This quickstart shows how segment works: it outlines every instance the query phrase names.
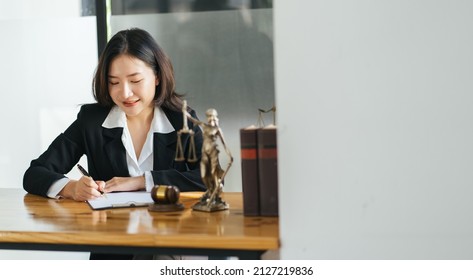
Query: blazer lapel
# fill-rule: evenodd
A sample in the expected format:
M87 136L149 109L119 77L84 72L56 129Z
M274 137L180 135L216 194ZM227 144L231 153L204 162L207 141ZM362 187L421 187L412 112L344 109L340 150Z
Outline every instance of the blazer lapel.
M168 133L164 134L160 133L154 133L153 143L154 147L153 160L153 170L162 170L169 169L173 164L175 156L176 145L176 141L177 133L175 131Z
M128 177L129 175L128 169L126 161L126 151L123 145L121 138L123 132L123 128L115 128L109 129L105 128L103 129L104 143L104 147L105 153L109 160L109 162L112 167L115 176L122 177Z

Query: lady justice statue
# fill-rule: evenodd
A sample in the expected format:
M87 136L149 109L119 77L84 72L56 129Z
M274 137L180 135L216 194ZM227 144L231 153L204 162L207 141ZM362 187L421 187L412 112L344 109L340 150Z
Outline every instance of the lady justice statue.
M187 102L184 100L182 110L184 117L184 121L183 128L178 131L178 139L176 156L176 160L183 160L182 144L179 137L183 133L190 133L192 144L193 131L188 128L187 123L187 119L200 126L203 132L203 140L201 162L200 161L201 176L207 190L197 203L192 208L195 210L209 212L224 210L229 209L229 205L220 197L222 191L225 177L233 162L233 158L229 150L226 145L223 135L218 122L217 111L214 109L209 109L206 111L207 123L203 122L192 117L187 111ZM229 163L225 169L221 168L219 160L219 152L217 142L219 137L226 154L229 158Z

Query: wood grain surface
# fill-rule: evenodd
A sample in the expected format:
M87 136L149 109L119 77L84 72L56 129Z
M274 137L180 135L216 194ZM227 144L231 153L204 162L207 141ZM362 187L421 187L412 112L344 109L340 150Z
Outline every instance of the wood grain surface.
M23 243L40 243L86 245L95 245L161 247L252 250L270 250L279 248L279 231L278 218L272 217L244 217L242 207L242 193L224 193L223 197L230 205L230 210L209 213L194 211L190 208L203 193L181 193L180 202L184 204L185 210L178 212L151 212L146 207L138 208L125 208L94 211L84 202L77 202L66 199L56 200L28 194L22 189L0 189L0 242Z

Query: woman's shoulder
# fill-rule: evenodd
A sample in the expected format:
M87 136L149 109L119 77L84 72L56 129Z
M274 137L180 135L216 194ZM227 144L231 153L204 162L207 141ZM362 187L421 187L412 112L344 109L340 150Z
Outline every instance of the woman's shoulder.
M104 120L110 111L112 109L100 105L96 103L92 103L88 104L85 104L81 105L80 110L78 116L79 119L98 120Z
M105 107L96 103L91 103L89 104L82 104L80 107L80 112L84 112L90 114L107 114L110 112L111 108Z

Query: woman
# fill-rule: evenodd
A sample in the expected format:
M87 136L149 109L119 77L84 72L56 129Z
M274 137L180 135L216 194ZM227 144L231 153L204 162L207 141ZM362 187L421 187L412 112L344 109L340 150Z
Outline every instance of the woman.
M137 28L118 32L108 43L100 58L93 81L93 93L97 103L82 106L76 120L61 134L52 143L40 157L32 161L23 178L24 189L30 193L53 198L63 197L79 201L84 201L98 197L104 192L145 190L150 191L153 186L158 184L178 186L181 191L206 191L199 171L202 142L202 133L197 125L189 127L195 132L194 136L198 162L178 162L174 160L176 148L177 132L183 125L182 104L181 96L175 92L175 84L173 70L170 60L148 32ZM64 174L70 171L85 153L87 159L89 176L83 176L78 180L66 178ZM183 137L182 141L186 152L189 147L189 137ZM190 114L196 119L194 110L189 110Z

